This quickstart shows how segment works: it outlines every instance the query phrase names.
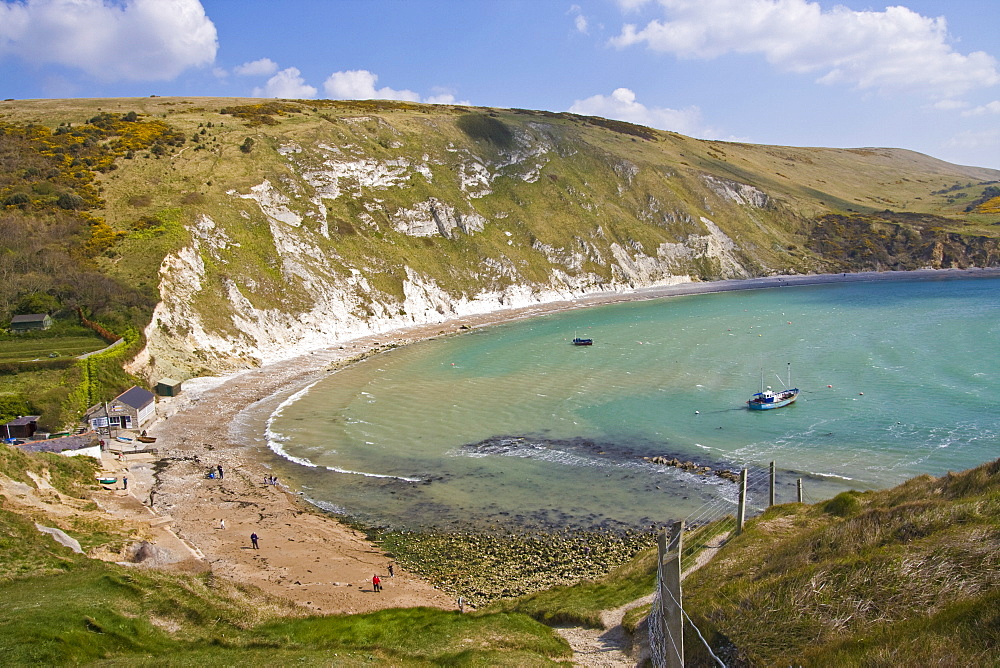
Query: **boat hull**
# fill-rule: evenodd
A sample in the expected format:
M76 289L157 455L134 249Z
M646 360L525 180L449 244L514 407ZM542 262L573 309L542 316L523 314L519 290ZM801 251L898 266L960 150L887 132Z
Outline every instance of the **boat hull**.
M768 410L786 406L796 401L799 393L798 388L777 393L770 397L764 396L764 393L756 393L747 403L749 410Z

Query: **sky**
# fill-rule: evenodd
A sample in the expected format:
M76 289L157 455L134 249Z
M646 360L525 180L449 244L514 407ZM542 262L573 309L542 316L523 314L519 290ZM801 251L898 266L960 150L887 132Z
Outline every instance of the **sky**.
M383 99L570 112L623 120L706 139L798 146L907 148L955 163L1000 169L1000 21L996 0L905 0L891 6L855 0L517 0L0 0L0 99L196 96L344 99Z

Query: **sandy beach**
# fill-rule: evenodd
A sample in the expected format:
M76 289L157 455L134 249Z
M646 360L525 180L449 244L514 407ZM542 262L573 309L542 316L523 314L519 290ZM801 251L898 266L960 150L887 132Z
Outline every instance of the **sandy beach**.
M571 301L556 302L408 328L346 341L322 350L224 378L188 380L182 395L160 401L157 420L147 431L156 438L157 455L126 455L124 462L108 456L106 467L129 476L128 499L134 513L148 513L147 521L160 526L163 538L151 540L171 555L160 559L158 564L186 571L206 571L257 587L292 600L318 614L359 613L392 607L431 606L455 610L456 600L395 564L393 577L388 576L391 559L361 533L306 503L294 489L264 483L273 472L267 465L275 456L260 441L248 442L244 434L258 427L285 398L320 378L381 350L436 336L456 334L471 329L576 308L677 295L840 282L952 277L1000 276L1000 270L977 269L836 275L787 276L705 283L692 283L620 293L593 294ZM376 573L382 578L383 592L374 592L371 580ZM205 473L222 466L224 477L207 478ZM187 547L173 546L168 527ZM250 534L259 536L259 549L252 548Z

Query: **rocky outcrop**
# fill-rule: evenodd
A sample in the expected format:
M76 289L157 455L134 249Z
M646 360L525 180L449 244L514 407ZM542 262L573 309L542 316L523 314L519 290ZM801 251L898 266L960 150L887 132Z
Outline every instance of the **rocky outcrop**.
M691 461L683 461L676 458L669 458L662 456L654 456L652 457L643 457L643 460L653 464L674 467L687 472L700 475L712 475L733 482L739 482L740 478L739 473L726 469L713 469L712 467L699 465Z

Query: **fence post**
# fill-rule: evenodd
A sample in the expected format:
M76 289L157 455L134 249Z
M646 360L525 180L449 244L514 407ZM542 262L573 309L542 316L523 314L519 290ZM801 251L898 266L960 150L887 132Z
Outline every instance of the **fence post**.
M797 499L799 503L803 503L803 485L802 478L798 478L797 485Z
M747 485L748 471L745 467L741 473L739 499L736 535L741 535L743 528L745 519L745 515L747 496Z
M661 609L661 637L669 640L671 644L665 653L666 668L684 668L683 622L681 576L681 557L683 549L682 541L684 521L673 523L669 542L664 531L659 534L658 539L661 578L659 582L659 594Z
M775 505L775 498L776 476L775 462L771 460L770 465L770 474L769 507Z

